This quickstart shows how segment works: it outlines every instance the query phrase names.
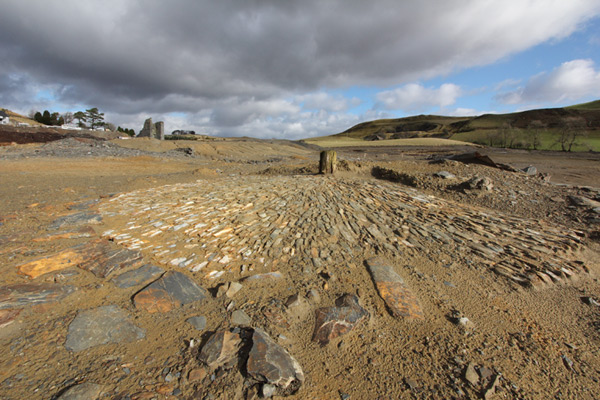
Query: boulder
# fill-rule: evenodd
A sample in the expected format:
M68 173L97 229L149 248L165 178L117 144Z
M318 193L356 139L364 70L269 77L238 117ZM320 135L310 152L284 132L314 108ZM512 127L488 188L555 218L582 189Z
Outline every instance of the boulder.
M89 310L81 311L69 325L65 347L69 350L76 352L88 349L92 347L109 343L115 343L130 342L145 338L145 331L132 323L128 315L120 308L115 305L108 305Z
M397 318L412 319L424 319L424 315L420 304L417 298L404 282L401 276L396 273L392 266L383 260L379 259L368 259L367 266L379 294L385 302L388 309L393 316Z
M368 316L368 312L361 307L358 302L358 298L354 295L346 294L336 300L336 307L326 307L317 309L315 313L315 328L313 334L312 340L326 346L332 340L349 332L363 319Z
M140 291L134 296L133 301L136 308L145 310L151 313L160 312L164 313L177 308L185 304L205 300L208 296L208 291L198 285L183 273L173 271L169 271L159 279Z
M277 344L269 335L260 329L255 329L252 336L252 347L250 351L247 363L247 373L252 377L258 381L277 386L278 390L277 394L286 395L295 393L300 387L304 381L304 375L301 367L297 361L282 347Z
M238 356L238 352L242 344L242 341L239 333L226 330L221 330L212 334L199 353L198 358L200 361L207 365L210 370L215 370L220 367L227 368L233 367L237 364Z

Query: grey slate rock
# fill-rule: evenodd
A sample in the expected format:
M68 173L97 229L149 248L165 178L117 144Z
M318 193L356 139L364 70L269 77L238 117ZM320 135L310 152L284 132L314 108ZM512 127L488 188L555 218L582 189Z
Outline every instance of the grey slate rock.
M112 279L113 283L118 287L122 289L128 288L140 285L145 284L154 279L165 271L161 268L150 264L147 264L134 270L123 273Z
M312 340L317 342L323 345L327 345L331 340L350 332L362 319L368 316L368 312L361 307L358 302L358 298L354 295L346 294L336 300L336 307L326 307L317 309L315 313L315 327Z
M64 392L57 400L95 400L99 398L102 393L104 386L98 384L86 382L73 386Z
M528 175L533 176L537 174L537 168L533 166L529 166L525 168L521 171Z
M252 319L242 310L237 310L232 313L231 321L233 325L246 326L250 326L252 321Z
M0 309L19 308L24 306L40 304L48 302L59 301L63 299L78 289L74 286L66 285L60 285L45 283L38 284L30 283L24 283L22 284L17 284L0 287Z
M223 330L213 333L201 350L197 358L212 370L222 367L226 369L232 367L237 363L238 357L238 352L242 344L242 341L239 333L233 331Z
M202 316L194 316L189 318L185 321L187 322L193 326L197 330L201 331L205 330L207 322L206 317Z
M145 338L145 331L131 323L128 315L120 308L115 305L108 305L80 312L71 323L68 329L67 339L65 345L66 349L76 352L81 351L92 347L109 343L117 343L130 342Z
M88 212L82 212L61 217L53 221L51 225L49 225L48 230L56 230L62 228L66 226L70 227L91 224L99 224L102 220L101 215Z
M434 176L439 177L445 179L455 179L456 177L455 175L447 171L440 171L435 173L434 172Z
M286 395L295 393L300 387L304 381L304 375L301 367L297 361L282 347L277 344L269 335L260 329L255 329L252 336L252 347L250 351L247 363L247 371L249 375L260 382L264 382L279 387L278 394Z
M169 271L160 278L136 294L133 300L136 308L144 309L149 312L167 312L186 304L206 299L209 295L208 291L198 285L186 275L180 272L173 271Z

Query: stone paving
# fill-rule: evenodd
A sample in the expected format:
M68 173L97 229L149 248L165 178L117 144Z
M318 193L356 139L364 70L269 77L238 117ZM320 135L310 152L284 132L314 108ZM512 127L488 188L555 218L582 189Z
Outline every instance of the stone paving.
M85 243L15 266L18 272L27 282L0 287L0 327L10 324L26 307L51 302L58 302L83 289L69 285L41 282L48 273L65 273L72 266L90 272L97 281L112 281L136 310L161 315L193 303L200 306L211 301L211 296L232 298L245 285L256 285L288 278L295 280L327 275L328 267L363 262L373 281L374 287L394 318L426 320L419 300L397 272L394 264L387 261L385 255L425 253L437 247L448 253L472 256L507 281L528 287L558 282L588 269L582 262L573 261L582 245L581 232L546 225L539 221L527 220L433 197L394 183L319 176L232 176L225 179L173 185L121 194L98 203L94 212L84 211L61 217L50 226L49 231L71 227L73 231L53 232L43 240L90 236L89 224L104 223L103 239L91 238ZM262 395L295 393L304 381L304 373L295 358L258 327L257 321L238 308L231 315L232 330L218 330L203 347L198 360L211 370L230 368L247 359L244 374L261 384ZM144 341L147 332L136 324L132 309L109 304L91 309L81 309L68 325L64 347L71 353L83 353L91 348L108 344ZM347 334L371 315L360 304L360 298L348 293L337 299L334 306L314 309L315 323L312 340L324 346L337 337ZM312 310L303 296L294 295L285 303L289 316L308 314ZM263 316L276 325L290 326L278 305L262 307ZM91 382L89 386L78 385L68 390L95 399L103 387ZM199 330L206 329L207 317L187 315L187 322ZM206 378L204 370L198 369L196 375ZM366 254L378 257L365 259Z
M443 246L449 250L468 252L481 259L497 274L524 286L529 286L560 281L586 269L584 264L572 261L574 252L582 246L581 233L560 227L547 226L538 221L526 220L436 198L396 184L314 176L283 176L279 177L231 177L221 180L172 185L122 194L100 204L100 213L109 227L102 235L132 250L138 251L158 265L187 269L193 272L201 272L206 279L214 279L230 273L251 274L251 270L276 271L278 265L296 256L317 268L327 264L349 262L355 254L368 247L384 251L421 251L433 245Z

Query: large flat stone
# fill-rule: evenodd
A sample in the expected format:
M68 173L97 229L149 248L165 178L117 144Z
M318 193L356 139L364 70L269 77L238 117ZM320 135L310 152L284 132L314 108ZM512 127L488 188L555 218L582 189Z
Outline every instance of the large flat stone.
M128 288L145 284L155 279L165 271L161 268L150 264L146 264L138 268L121 274L113 278L112 277L112 282L118 287L122 289Z
M129 317L122 309L115 305L108 305L80 312L70 324L65 345L67 349L75 352L80 351L96 346L111 343L118 343L131 342L145 338L145 331L132 323Z
M70 227L83 225L94 224L99 224L102 220L101 215L88 212L81 212L64 216L59 218L55 220L49 225L48 230L56 230L62 228L66 226Z
M76 290L75 286L50 284L46 283L38 284L26 283L28 284L17 284L0 287L0 309L20 308L25 306L38 304L61 300Z
M1 310L0 311L0 328L2 328L12 323L22 310L20 309L3 309Z
M33 242L44 242L57 240L62 239L87 238L95 236L95 232L92 227L86 226L88 227L83 227L77 230L71 230L43 236L41 237L32 239Z
M143 309L151 313L158 312L167 312L186 304L203 300L209 296L208 291L198 285L192 280L184 274L176 271L169 271L159 279L137 293L133 299L136 308Z
M105 278L115 271L120 271L139 266L143 261L141 253L137 251L127 249L107 242L101 241L87 247L84 250L88 256L84 262L80 263L79 267L92 273L99 278Z
M374 282L377 290L379 294L385 302L390 313L396 318L413 319L424 319L424 315L420 304L417 298L404 282L401 276L397 274L391 265L382 259L368 259L367 266Z
M336 307L326 307L317 309L315 313L315 328L313 334L312 340L317 342L323 345L327 345L331 340L348 333L364 318L368 316L368 312L361 307L358 303L358 299L355 295L346 294L336 300Z
M64 392L57 400L95 400L99 398L104 388L103 385L87 382L86 382L71 387Z
M77 266L84 261L86 257L86 253L84 250L84 246L78 246L61 251L53 255L45 257L17 266L19 273L27 276L33 279L45 274L62 270L68 268Z
M36 278L47 273L59 271L68 268L76 266L92 273L100 278L105 278L115 271L123 270L138 266L143 262L142 255L137 251L130 250L104 241L95 241L82 245L76 246L62 251L58 253L23 264L17 267L19 272L32 278Z
M304 375L301 367L297 361L282 347L277 344L268 334L259 329L255 329L252 336L252 347L250 351L247 363L247 370L248 374L258 381L263 382L277 386L280 390L280 394L291 394L297 391L304 381Z

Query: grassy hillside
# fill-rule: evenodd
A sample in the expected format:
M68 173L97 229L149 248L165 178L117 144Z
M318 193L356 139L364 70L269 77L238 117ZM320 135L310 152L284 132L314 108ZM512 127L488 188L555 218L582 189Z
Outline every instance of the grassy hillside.
M528 148L536 148L542 150L561 150L562 144L574 151L600 151L600 100L561 108L541 109L505 114L486 114L474 117L455 117L423 115L394 119L385 119L366 122L354 126L343 132L327 137L333 140L351 139L366 141L382 141L381 145L394 145L388 142L395 139L418 138L439 138L463 141L497 147ZM330 139L327 144L333 144Z
M2 108L0 108L0 110L4 111L8 115L11 122L16 123L26 123L30 125L31 126L42 126L44 125L27 117L16 113L10 110Z

